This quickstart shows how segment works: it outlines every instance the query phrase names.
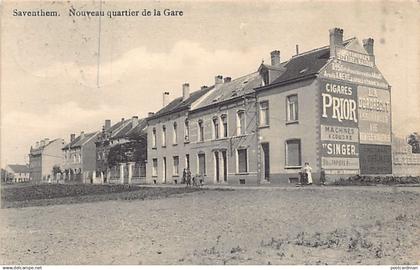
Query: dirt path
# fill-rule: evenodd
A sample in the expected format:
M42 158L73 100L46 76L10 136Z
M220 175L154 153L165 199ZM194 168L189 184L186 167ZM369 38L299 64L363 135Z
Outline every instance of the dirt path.
M225 264L325 264L393 264L418 263L419 252L420 196L419 189L395 190L368 187L355 189L250 189L230 191L203 191L165 199L138 201L112 201L67 205L0 210L1 226L0 238L1 244L1 264Z

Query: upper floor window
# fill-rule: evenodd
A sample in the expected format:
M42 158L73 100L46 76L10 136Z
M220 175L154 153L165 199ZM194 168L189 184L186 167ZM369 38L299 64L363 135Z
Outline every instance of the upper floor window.
M177 144L177 124L175 121L173 124L173 144Z
M268 101L262 101L264 102L260 102L260 126L268 126L269 124L269 105Z
M292 95L287 97L287 122L294 122L298 121L298 96L296 95Z
M156 128L153 128L152 133L152 147L155 148L156 148Z
M189 121L187 120L185 120L184 127L184 141L187 142L189 141Z
M199 141L204 141L204 125L202 120L200 119L198 122L198 137Z
M267 69L266 71L265 71L261 74L262 76L262 86L268 85L269 83L269 73Z
M222 128L222 133L221 133L224 138L228 137L228 128L227 115L223 115L221 116Z
M293 139L291 140L287 140L286 143L286 166L290 166L295 167L301 166L301 144L300 139Z
M242 110L237 112L237 135L241 135L245 134L245 127L246 129L245 122L245 112Z
M166 126L162 126L162 146L165 147L166 145Z
M214 117L213 120L213 129L214 139L218 139L219 137L219 121L218 117Z

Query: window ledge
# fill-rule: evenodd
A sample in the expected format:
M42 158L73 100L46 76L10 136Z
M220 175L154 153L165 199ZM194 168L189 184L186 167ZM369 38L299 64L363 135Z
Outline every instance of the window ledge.
M179 174L175 174L177 175L172 175L172 177L179 177Z
M154 150L158 149L157 148L156 146L151 148Z
M249 175L249 173L247 172L240 172L238 173L234 174L236 175Z
M176 146L178 145L178 143L174 143L171 145Z
M285 166L285 169L301 169L302 168L301 164L300 166Z
M166 148L166 145L162 145L162 148Z
M188 141L184 141L184 144L189 144L190 143L189 139Z
M152 176L152 178L157 178L157 174L156 176Z
M259 129L269 128L271 126L269 125L261 125L263 126L259 126Z
M293 121L287 121L286 124L287 125L295 124L299 124L299 121L297 120Z

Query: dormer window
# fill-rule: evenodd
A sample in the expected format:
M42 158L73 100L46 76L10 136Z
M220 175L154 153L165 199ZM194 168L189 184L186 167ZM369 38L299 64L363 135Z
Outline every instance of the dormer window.
M268 85L269 83L269 74L268 70L264 70L266 71L263 71L261 75L262 77L262 86Z

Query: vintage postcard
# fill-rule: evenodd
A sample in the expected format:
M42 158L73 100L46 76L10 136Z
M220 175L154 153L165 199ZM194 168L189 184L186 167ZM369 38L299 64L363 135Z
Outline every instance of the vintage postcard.
M386 265L388 269L418 269L420 258L420 1L236 1L232 0L212 1L126 1L106 0L32 1L2 0L1 5L1 50L0 54L1 96L0 148L1 166L0 262L6 270L27 265L40 268L54 265Z

